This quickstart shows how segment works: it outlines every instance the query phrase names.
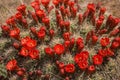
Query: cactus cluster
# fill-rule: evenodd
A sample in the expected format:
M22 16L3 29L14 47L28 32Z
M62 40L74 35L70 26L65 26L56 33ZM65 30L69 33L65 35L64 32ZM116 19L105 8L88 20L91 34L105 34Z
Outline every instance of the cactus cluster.
M120 24L120 19L115 17L111 15L105 15L106 9L104 6L103 8L100 3L94 4L96 3L90 3L88 4L86 9L83 10L80 6L78 0L34 0L31 4L32 9L27 9L27 5L23 4L22 4L16 8L17 12L6 20L6 23L1 24L2 33L1 38L2 39L6 38L5 44L0 44L0 47L1 53L4 53L4 48L6 47L13 51L10 53L6 53L1 55L0 58L0 68L2 67L4 70L0 72L1 73L0 80L7 80L11 79L20 80L80 80L79 77L84 73L85 76L89 76L93 74L98 71L97 69L102 65L107 64L110 58L115 58L117 55L117 51L120 47L120 29L119 22Z

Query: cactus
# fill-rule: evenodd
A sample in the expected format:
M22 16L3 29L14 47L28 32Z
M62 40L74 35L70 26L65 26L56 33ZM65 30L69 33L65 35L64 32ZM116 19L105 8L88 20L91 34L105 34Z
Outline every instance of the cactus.
M0 42L1 57L0 62L1 63L0 68L0 78L5 79L10 79L14 78L22 80L59 80L79 80L81 79L86 80L90 78L94 80L101 72L103 75L107 75L107 72L103 73L106 64L110 67L116 66L109 63L109 59L113 59L118 56L118 51L120 47L120 38L119 34L120 30L119 22L120 24L120 19L115 17L111 15L106 15L106 8L105 8L98 4L92 3L88 3L87 8L85 9L80 9L78 0L35 0L31 2L31 6L28 6L22 2L22 4L16 8L17 12L7 19L5 23L1 25L1 30L0 35L1 39L7 39L3 42ZM96 78L102 80L103 77Z

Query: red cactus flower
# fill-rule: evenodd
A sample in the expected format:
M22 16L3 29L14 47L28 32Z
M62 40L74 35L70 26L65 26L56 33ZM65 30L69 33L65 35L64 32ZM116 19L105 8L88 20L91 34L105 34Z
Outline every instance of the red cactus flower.
M16 22L15 21L15 16L12 16L6 20L6 23L9 25L15 26Z
M9 17L6 21L6 23L7 25L11 25L11 19Z
M17 29L10 30L10 37L17 39L21 38L20 37L19 33L20 35L20 29L19 28L15 28Z
M70 45L70 41L65 41L64 44L65 48L68 49L69 49Z
M80 51L84 48L84 43L80 43L77 47L79 52Z
M110 26L108 27L112 29L120 23L120 19L119 18L115 18L111 15L110 15L107 20L106 25L106 27Z
M65 26L60 24L62 19L61 15L59 14L57 14L56 17L56 21L57 27L60 26ZM64 24L64 22L62 20L63 23L61 24Z
M93 17L95 13L96 8L95 10L95 4L91 3L89 5L88 3L87 9L88 7L89 12L88 16Z
M45 26L41 26L39 30L40 31L45 31L46 33L46 27Z
M110 44L109 38L105 37L103 38L101 38L100 42L101 46L105 47Z
M19 76L23 76L25 74L25 70L22 68L20 68L17 72L18 77Z
M38 1L35 1L31 2L31 5L35 10L36 11L40 9L40 2Z
M65 49L63 45L61 44L57 44L54 46L54 50L57 55L60 55L64 53L65 51Z
M28 24L26 19L22 19L22 24L24 28L28 28Z
M31 59L39 59L39 50L35 49L29 51L29 55Z
M120 44L120 37L116 37L116 39L115 37L113 41L115 41L119 42L119 46Z
M70 33L69 32L65 32L63 35L64 40L70 40Z
M33 34L36 35L37 33L37 31L35 27L31 27L30 29Z
M91 31L87 33L86 38L86 43L89 42L89 41L91 37Z
M62 31L64 28L65 24L63 20L60 20L59 23L59 25Z
M27 49L23 47L22 47L19 53L19 55L24 56L22 57L27 57L29 53L28 50L29 49Z
M3 32L9 32L10 31L10 27L6 25L2 25L1 28Z
M71 15L70 10L69 12L69 8L65 8L65 12L66 16L70 17Z
M114 56L114 52L109 48L108 48L105 50L107 54L107 56L111 56L109 57Z
M68 32L70 29L70 22L69 21L65 21L64 24L65 24L65 28Z
M70 73L74 73L75 72L75 68L74 64L67 64L66 66L65 64L64 70L65 68L65 72Z
M93 61L94 64L97 65L101 65L103 62L103 57L101 55L97 54L98 55L95 55L92 57Z
M104 7L100 9L99 17L100 15L104 15L105 11L106 13L106 8Z
M50 27L50 22L49 18L45 17L42 19L42 21L46 26L49 30Z
M75 38L71 38L70 42L70 46L73 47L75 43Z
M92 43L94 44L98 41L98 37L95 35L93 36L92 37Z
M62 16L65 16L65 7L64 6L60 6L60 9Z
M65 7L61 5L59 9L60 9L60 11L59 13L59 10L56 9L55 11L56 15L59 15L60 13L61 11L62 16L64 12L65 14Z
M76 41L76 44L79 45L82 43L83 43L83 39L82 38L78 38Z
M46 8L47 8L50 2L50 0L41 0L42 5Z
M26 44L26 48L29 49L34 49L37 45L37 44L36 40L33 40L32 39L28 40L28 42Z
M77 8L76 7L72 7L71 10L71 14L73 18L75 18L77 14Z
M99 49L98 52L98 54L102 56L102 57L106 57L107 55L106 50L102 49Z
M53 29L50 29L49 32L50 38L52 39L55 33Z
M86 61L87 60L89 56L89 52L84 50L85 51L80 52L80 55L81 53L84 57L85 59L86 57Z
M88 10L93 11L91 12L95 12L95 4L91 3L87 5Z
M110 14L106 22L106 27L108 27L112 21L113 20L113 16L111 15Z
M14 41L13 46L15 49L19 49L20 48L20 44L16 42L15 43Z
M113 28L119 24L120 23L120 19L118 18L114 18L112 22L112 25L109 27Z
M88 55L84 54L79 54L81 53L77 54L74 56L74 61L78 64L80 62L87 61L88 57L87 59Z
M99 20L104 21L105 18L102 14L100 17L99 15Z
M116 41L120 43L120 37L116 37L115 39L114 37L114 41Z
M100 29L101 26L103 22L102 20L97 20L96 25L96 30Z
M15 18L20 21L22 21L22 14L19 12L18 11L15 15Z
M37 34L38 38L41 38L39 39L44 40L46 34L45 31L39 31Z
M59 62L58 66L60 70L61 69L65 67L63 66L65 66L63 62Z
M52 1L56 8L59 4L60 0L54 0Z
M65 71L63 67L61 70L60 68L60 73L61 75L65 75Z
M46 14L45 13L43 10L38 10L37 9L36 14L40 20L41 19L44 17L45 17Z
M45 17L42 19L42 22L47 25L47 24L51 23L50 22L49 18Z
M119 29L114 29L114 30L110 32L110 36L116 36L120 31Z
M75 3L74 1L69 1L68 3L69 7L74 7Z
M79 62L78 65L81 70L86 70L88 67L88 62L86 61L82 61L84 62Z
M26 15L25 9L26 11L26 6L27 5L23 4L17 7L17 12L18 10L21 14L22 12L22 15Z
M48 55L53 56L54 54L54 52L52 48L48 47L45 48L45 53Z
M11 59L13 60L8 61L6 65L6 69L10 71L16 70L17 66L17 61L15 59Z
M26 44L31 38L29 36L25 36L27 37L21 39L21 44L22 46L26 46Z
M120 46L119 42L115 41L113 41L111 45L111 48L114 49L118 48Z
M90 65L88 68L88 73L90 73L90 74L95 72L95 66L94 65Z
M98 31L98 34L102 35L103 34L104 34L109 30L105 29L102 29Z
M77 47L78 51L81 51L84 47L84 43L82 42L78 42L77 40Z

